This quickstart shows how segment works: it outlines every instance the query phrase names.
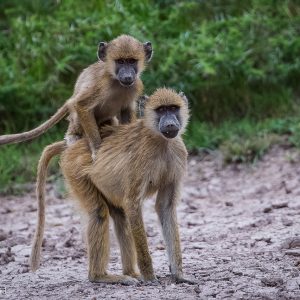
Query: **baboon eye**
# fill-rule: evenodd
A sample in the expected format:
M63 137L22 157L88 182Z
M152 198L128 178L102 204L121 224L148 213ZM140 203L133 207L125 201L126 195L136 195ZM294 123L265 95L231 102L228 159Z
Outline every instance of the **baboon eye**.
M118 59L115 61L119 64L125 64L125 60L123 59Z
M162 113L165 111L165 107L163 106L159 107L156 109L157 112Z
M172 111L175 111L179 109L179 107L174 105L172 106L171 106L168 108Z
M138 61L136 59L132 58L128 59L127 58L127 62L130 64L134 64Z

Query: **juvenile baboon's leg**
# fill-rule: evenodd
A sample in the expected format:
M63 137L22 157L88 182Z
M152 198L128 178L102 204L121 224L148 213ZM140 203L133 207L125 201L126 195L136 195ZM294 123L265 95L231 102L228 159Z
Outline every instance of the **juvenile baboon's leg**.
M67 131L65 135L65 139L68 146L72 145L73 144L83 136L83 130L81 125L78 119L75 114L76 113L71 113L68 119L69 121L69 125Z
M170 267L170 271L176 282L185 282L189 283L194 284L194 282L183 278L182 263L182 258L178 226L177 222L176 207L179 196L180 195L178 185L174 183L167 186L159 190L157 195L155 207L157 213L161 224L164 238L166 245L169 261Z
M130 226L129 219L125 212L123 208L119 208L111 205L109 205L109 209L111 217L113 218L116 235L120 246L121 255L123 270L123 274L131 276L137 278L140 276L136 271L136 252Z
M152 281L156 279L153 268L152 261L149 251L148 246L146 234L143 221L140 200L132 198L128 198L133 200L131 206L129 209L129 218L132 232L135 244L137 255L138 266L144 280L147 281Z

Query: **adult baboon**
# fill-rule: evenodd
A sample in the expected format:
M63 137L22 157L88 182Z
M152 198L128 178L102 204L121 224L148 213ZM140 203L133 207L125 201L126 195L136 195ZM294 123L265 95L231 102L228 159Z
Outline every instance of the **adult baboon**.
M158 90L146 100L144 118L133 123L125 125L103 127L102 132L105 137L97 154L96 160L92 163L86 139L82 139L64 150L61 159L61 167L67 183L72 194L79 202L81 211L85 212L88 218L87 235L87 244L89 264L89 277L90 281L131 283L130 277L138 277L135 269L137 253L137 262L143 280L151 281L156 279L153 269L152 262L149 252L142 216L142 201L157 192L155 207L161 224L168 254L171 274L177 282L191 282L183 278L181 249L176 214L176 204L180 197L180 191L182 178L186 168L187 152L181 136L186 126L188 118L188 106L186 97L169 89L164 88ZM110 275L106 273L109 256L109 215L113 218L117 237L120 245L124 276ZM38 190L39 207L43 210L45 173L49 159L54 155L63 151L62 144L52 144L45 150L39 164ZM38 267L43 227L45 215L42 210L40 217L32 252L31 265L34 270Z

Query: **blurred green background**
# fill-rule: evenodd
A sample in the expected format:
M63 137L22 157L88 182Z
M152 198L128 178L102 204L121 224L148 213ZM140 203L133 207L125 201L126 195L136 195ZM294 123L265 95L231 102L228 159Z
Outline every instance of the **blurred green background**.
M127 33L143 41L152 41L155 54L143 76L146 93L152 93L156 87L167 86L184 91L190 100L192 116L185 139L190 150L209 149L221 149L227 162L254 162L273 144L283 142L297 147L300 143L299 107L300 83L300 1L296 0L220 0L176 1L170 0L148 1L137 0L125 1L33 0L0 0L0 134L18 132L33 128L48 118L71 96L75 81L81 70L96 60L97 45L100 40L108 41L120 34ZM44 145L62 138L68 124L64 121L34 142L0 147L0 190L5 190L10 183L33 180L38 157Z

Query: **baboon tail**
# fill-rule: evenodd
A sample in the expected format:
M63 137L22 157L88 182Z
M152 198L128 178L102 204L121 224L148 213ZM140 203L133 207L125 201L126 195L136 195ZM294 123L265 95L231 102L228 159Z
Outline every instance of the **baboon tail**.
M39 266L40 262L41 247L42 245L44 231L45 221L45 188L47 172L49 163L52 157L61 153L62 153L66 146L65 140L64 141L56 142L48 146L44 149L38 164L37 177L36 189L36 193L38 204L38 220L35 234L33 242L30 260L30 267L32 271L36 271Z
M0 145L15 143L23 142L26 141L31 140L39 136L45 132L50 128L60 121L68 112L68 108L66 104L59 108L58 110L51 118L39 126L29 131L28 131L21 133L4 135L0 136Z

